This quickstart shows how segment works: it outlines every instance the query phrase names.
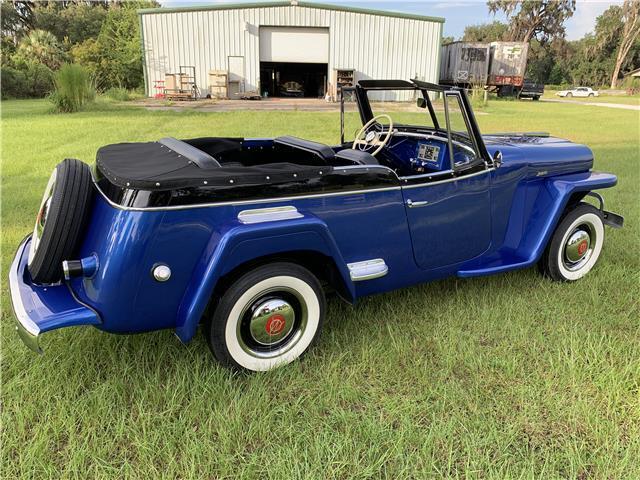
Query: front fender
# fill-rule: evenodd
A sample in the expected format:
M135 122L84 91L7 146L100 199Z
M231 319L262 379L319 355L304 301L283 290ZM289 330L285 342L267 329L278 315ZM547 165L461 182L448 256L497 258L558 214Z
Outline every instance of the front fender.
M351 299L355 298L355 289L346 264L326 224L316 217L307 214L301 218L255 224L234 223L215 244L205 250L203 257L195 269L180 306L176 326L176 333L182 342L188 342L193 336L219 279L243 263L272 254L303 250L317 252L334 259Z
M544 190L540 192L526 232L519 249L523 257L527 258L527 263L531 265L540 259L571 197L574 193L587 192L598 189L614 187L617 183L617 177L612 174L601 172L587 172L583 173L563 175L546 179Z
M510 221L511 231L508 235L515 236L519 241L516 248L504 248L493 258L482 258L473 263L467 265L456 274L461 277L474 277L504 272L528 267L536 263L541 257L571 198L574 193L588 192L599 189L613 187L617 182L617 177L611 174L599 172L583 172L585 173L572 174L550 177L538 188L531 210L523 210L522 205L513 205ZM527 217L523 223L523 216Z

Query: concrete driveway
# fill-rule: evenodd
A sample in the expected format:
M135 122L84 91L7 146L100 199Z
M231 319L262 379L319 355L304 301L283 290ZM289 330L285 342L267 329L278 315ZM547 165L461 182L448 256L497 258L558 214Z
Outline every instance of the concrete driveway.
M587 102L570 100L558 99L544 99L544 98L540 101L547 102L560 103L585 105L602 107L619 109L640 111L640 105L618 104L614 103L598 102Z
M173 110L194 109L199 111L212 112L216 112L246 110L250 110L254 111L259 110L276 111L280 110L289 111L339 111L339 103L330 102L320 99L298 98L269 98L260 100L216 100L204 99L192 101L178 101L168 102L164 100L146 99L135 102L133 104L144 107L151 110ZM345 102L345 110L350 111L355 111L355 103L351 102Z

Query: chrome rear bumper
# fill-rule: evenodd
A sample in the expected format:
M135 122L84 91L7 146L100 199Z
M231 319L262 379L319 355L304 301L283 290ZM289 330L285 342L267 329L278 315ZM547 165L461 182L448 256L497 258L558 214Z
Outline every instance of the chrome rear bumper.
M88 325L97 325L101 323L100 317L94 310L78 301L66 283L51 285L38 285L33 283L27 269L27 261L31 234L23 240L18 248L9 272L9 284L13 309L16 320L16 329L21 339L27 347L37 353L42 353L39 341L42 333L52 330L69 326Z

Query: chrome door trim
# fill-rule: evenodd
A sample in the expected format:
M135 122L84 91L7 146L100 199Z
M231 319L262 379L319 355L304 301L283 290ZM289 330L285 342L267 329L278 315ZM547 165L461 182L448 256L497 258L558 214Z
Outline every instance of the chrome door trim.
M406 204L408 208L419 208L428 205L429 201L412 201L411 199L407 199Z

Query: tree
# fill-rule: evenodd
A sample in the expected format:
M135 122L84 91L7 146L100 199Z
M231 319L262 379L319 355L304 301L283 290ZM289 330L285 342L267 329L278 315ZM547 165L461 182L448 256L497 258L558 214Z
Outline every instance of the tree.
M19 41L20 37L33 27L33 10L36 4L32 1L22 1L15 0L11 1L2 1L0 14L1 18L1 24L2 36L9 36L13 38L15 45Z
M33 30L28 36L24 37L18 46L14 59L15 64L28 64L39 63L46 66L50 69L56 69L62 64L65 58L64 52L54 35L49 32L42 30Z
M74 60L85 67L92 73L97 89L107 89L113 87L121 87L129 89L138 88L143 81L142 53L140 39L140 25L136 9L157 6L157 2L130 1L120 4L115 4L110 6L97 38L89 38L80 44L74 45L71 50Z
M491 13L502 11L506 14L509 20L509 36L508 40L528 42L533 38L537 38L543 44L553 38L565 36L564 21L573 15L576 7L576 0L489 0L487 4Z
M96 80L104 81L110 85L127 88L137 88L142 82L142 54L140 40L139 21L136 10L137 6L126 4L120 7L110 9L98 37L98 43L102 52L100 75Z
M612 6L597 18L596 25L595 41L592 49L602 57L604 56L613 58L615 52L615 60L612 65L610 83L612 89L616 88L621 69L625 66L625 63L630 56L630 52L635 45L640 35L640 2L636 0L627 0L620 6Z
M107 16L107 10L103 3L72 3L67 1L67 6L61 2L50 2L37 5L34 11L34 22L35 28L49 31L61 42L67 42L72 45L81 43L88 39L97 37Z
M462 40L470 42L488 42L506 40L509 26L499 21L492 21L494 22L474 25L470 25L465 28Z
M441 40L441 45L445 45L451 43L453 43L455 40L453 36L443 36Z

